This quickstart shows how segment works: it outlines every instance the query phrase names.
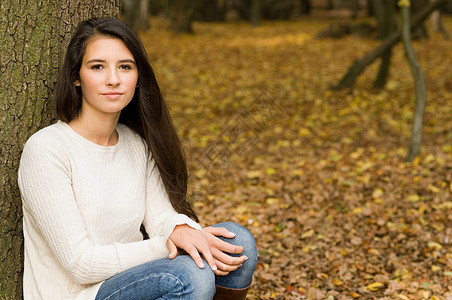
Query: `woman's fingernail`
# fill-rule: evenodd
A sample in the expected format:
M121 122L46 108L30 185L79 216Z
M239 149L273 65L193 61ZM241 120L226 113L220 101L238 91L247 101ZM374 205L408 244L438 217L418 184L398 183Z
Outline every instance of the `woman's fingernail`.
M204 264L202 262L200 265L200 268L204 268Z
M232 232L229 232L231 236L232 235L234 238L236 235L236 234Z
M215 264L213 267L212 265L212 270L215 271L217 270L217 266Z
M247 255L246 257L245 255L245 262L248 258Z

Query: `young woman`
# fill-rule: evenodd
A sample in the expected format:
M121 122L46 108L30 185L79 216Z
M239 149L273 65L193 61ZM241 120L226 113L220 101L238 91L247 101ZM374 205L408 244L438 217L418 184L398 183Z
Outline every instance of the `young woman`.
M120 19L89 19L81 23L69 44L56 91L58 122L35 133L25 144L19 170L19 186L22 194L25 249L24 299L197 299L244 299L251 281L257 260L256 246L252 235L243 227L234 223L223 223L204 228L197 223L197 217L186 197L187 189L187 168L182 148L143 46L134 33ZM139 227L143 227L149 238L144 239Z

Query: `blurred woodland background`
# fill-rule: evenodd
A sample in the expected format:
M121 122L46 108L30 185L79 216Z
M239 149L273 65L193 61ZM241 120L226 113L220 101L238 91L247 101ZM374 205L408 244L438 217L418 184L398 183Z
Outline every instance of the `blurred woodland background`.
M418 65L424 75L425 109L421 117L423 138L420 152L409 158L419 88L402 44L402 15L396 1L149 1L146 23L125 8L123 17L140 32L163 87L191 159L192 189L196 206L204 225L231 219L250 228L257 240L260 259L249 299L452 299L451 211L452 207L452 81L451 62L452 1L411 1L411 41Z

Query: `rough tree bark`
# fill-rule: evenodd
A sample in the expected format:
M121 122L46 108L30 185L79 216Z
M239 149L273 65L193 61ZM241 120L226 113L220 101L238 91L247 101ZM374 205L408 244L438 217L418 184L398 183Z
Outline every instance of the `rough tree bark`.
M38 129L51 123L54 118L53 112L52 95L57 76L69 38L75 27L80 20L95 16L118 16L119 12L120 0L50 0L22 1L2 0L0 7L0 84L0 272L0 299L22 299L23 246L21 201L17 184L17 171L21 152L26 139Z
M422 70L415 55L410 36L410 0L401 0L399 3L402 19L402 39L406 57L409 63L415 83L416 93L416 104L411 139L408 156L407 155L406 161L412 162L419 154L422 140L423 119L426 101L426 88Z
M389 35L382 43L370 52L366 54L361 58L355 61L345 74L337 85L330 87L333 89L339 90L340 89L351 88L354 84L357 77L364 71L366 67L373 63L377 58L384 54L386 50L392 47L401 40L401 29ZM431 12L445 4L449 0L438 0L426 6L417 14L413 17L413 21L410 26L411 31L418 26L429 16Z

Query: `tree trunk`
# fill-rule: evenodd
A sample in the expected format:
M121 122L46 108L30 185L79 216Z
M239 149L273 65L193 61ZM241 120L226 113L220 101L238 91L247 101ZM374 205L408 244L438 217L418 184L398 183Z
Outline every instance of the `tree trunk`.
M300 14L303 15L308 15L310 14L312 5L311 4L311 0L300 0Z
M353 11L352 18L354 18L354 19L358 17L358 15L360 7L359 0L352 0L352 7Z
M383 34L383 38L385 38L391 34L395 30L396 26L395 17L396 19L395 12L395 0L385 0L384 3L385 5L384 20L383 24L378 25L382 27L381 33ZM376 88L383 88L385 85L387 80L392 52L392 46L383 53L381 60L380 68L377 76L375 81L373 85Z
M379 46L378 46L373 50L354 62L347 72L336 86L330 87L335 90L349 88L353 86L356 79L365 69L368 66L372 63L386 51L400 41L401 37L401 29L389 35ZM411 31L419 25L429 16L431 12L438 8L447 2L449 0L438 0L423 8L413 19L413 21L410 26Z
M427 29L424 22L421 23L412 33L412 39L416 40L418 39L427 38L429 37ZM410 3L411 9L411 13L414 15L418 12L424 7L428 4L429 0L411 0Z
M376 18L377 22L377 37L380 38L384 38L385 36L384 32L385 24L384 26L385 21L385 18L384 13L385 15L384 1L380 0L370 0L369 4L372 8L373 13Z
M443 35L445 39L449 40L450 38L450 36L448 32L444 26L442 22L441 14L440 10L435 10L432 14L431 18L431 22L433 30L436 32L441 32Z
M262 4L262 0L254 0L252 1L251 12L251 25L252 27L256 27L259 26L259 21L260 23Z
M136 32L140 30L146 30L150 28L149 21L149 0L122 0L122 14L126 23Z
M411 139L408 156L405 160L411 162L413 159L419 155L422 138L423 119L426 101L426 89L422 70L415 55L410 36L410 0L399 1L402 19L402 39L406 57L410 65L415 83L416 93L416 105L413 124Z
M71 34L80 20L95 16L118 16L120 0L85 0L81 1L61 0L43 0L38 2L18 1L2 1L0 8L0 76L0 229L0 299L22 299L23 252L22 215L20 195L17 185L17 170L22 149L27 138L37 130L51 123L54 119L52 99L54 86L67 44Z
M333 0L328 0L327 8L328 10L332 10L336 7L334 7L334 3Z
M140 7L139 20L139 24L138 29L141 30L147 30L150 28L149 17L150 16L149 9L149 0L140 0Z
M171 26L174 32L177 33L185 32L186 33L193 33L193 29L192 25L195 15L199 8L203 5L205 0L169 0L169 9L171 22Z

